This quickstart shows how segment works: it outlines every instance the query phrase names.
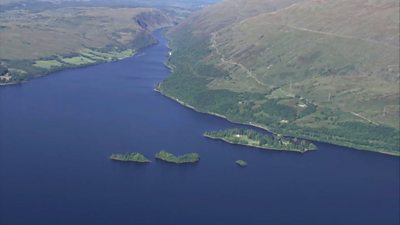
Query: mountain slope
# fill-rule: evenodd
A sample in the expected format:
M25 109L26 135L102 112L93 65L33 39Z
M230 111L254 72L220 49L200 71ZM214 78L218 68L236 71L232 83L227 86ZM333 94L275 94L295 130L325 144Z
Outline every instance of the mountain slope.
M267 1L255 0L228 0L199 12L180 25L169 32L173 53L170 62L174 69L174 74L159 86L163 93L193 106L201 111L216 113L238 122L255 124L279 133L313 139L366 150L383 152L398 155L399 151L399 2L391 0L354 1L342 0Z

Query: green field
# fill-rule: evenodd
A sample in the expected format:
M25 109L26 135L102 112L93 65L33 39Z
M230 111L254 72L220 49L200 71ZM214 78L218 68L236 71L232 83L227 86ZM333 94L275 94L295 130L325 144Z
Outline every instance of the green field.
M49 70L53 68L57 68L62 66L63 64L57 60L37 60L33 65L33 66L38 67Z
M103 52L92 49L86 49L80 50L75 56L71 57L53 56L54 59L42 60L35 60L32 66L41 70L46 73L49 72L66 68L83 66L88 65L104 62L109 62L114 60L118 60L132 56L136 53L134 49L128 49L120 51L116 49L108 52Z
M74 57L60 59L65 63L70 64L76 66L91 64L95 62L95 61L92 60L88 58L81 56L78 56Z

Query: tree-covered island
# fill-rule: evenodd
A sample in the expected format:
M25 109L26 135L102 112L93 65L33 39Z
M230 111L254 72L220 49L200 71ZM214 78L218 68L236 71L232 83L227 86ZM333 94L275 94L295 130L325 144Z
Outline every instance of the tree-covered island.
M135 152L131 153L119 154L112 154L110 157L111 160L117 161L130 162L144 163L148 163L152 162L143 155L143 154Z
M316 146L310 142L307 141L289 137L284 137L280 135L269 135L260 133L254 130L248 129L228 129L224 130L205 132L204 136L208 138L222 140L229 143L242 145L264 149L292 151L299 152L303 153L310 150L316 150Z
M155 155L156 159L158 159L166 162L178 164L193 163L195 163L200 160L200 155L197 153L190 153L179 156L175 156L175 155L166 151L162 150Z

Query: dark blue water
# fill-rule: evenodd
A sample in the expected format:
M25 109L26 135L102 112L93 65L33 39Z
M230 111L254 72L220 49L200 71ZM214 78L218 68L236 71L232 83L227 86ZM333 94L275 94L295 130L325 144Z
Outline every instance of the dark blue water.
M122 224L145 225L280 225L293 224L316 225L399 225L399 158L348 149L325 144L318 144L318 151L302 155L294 153L255 150L247 147L234 146L201 137L204 131L235 126L224 120L187 109L153 91L155 84L169 76L169 70L163 66L168 50L160 33L155 33L161 43L144 50L136 56L125 60L84 68L64 71L20 85L0 88L0 225L107 225ZM179 166L156 162L144 166L112 162L108 158L111 153L137 151L151 157L162 148L178 154L194 151L201 153L201 163L188 166ZM233 162L238 159L248 160L248 168L240 168Z

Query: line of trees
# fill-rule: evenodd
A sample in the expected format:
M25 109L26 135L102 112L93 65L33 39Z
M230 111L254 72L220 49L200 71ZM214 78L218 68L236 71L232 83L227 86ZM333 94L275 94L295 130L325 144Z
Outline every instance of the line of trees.
M246 129L236 128L234 129L229 129L217 131L206 132L205 135L210 137L224 139L234 143L241 144L249 144L249 141L254 142L258 142L258 147L267 147L279 149L296 150L304 151L309 150L315 149L317 147L310 142L296 138L286 137L279 135L270 135L261 133L251 129Z

